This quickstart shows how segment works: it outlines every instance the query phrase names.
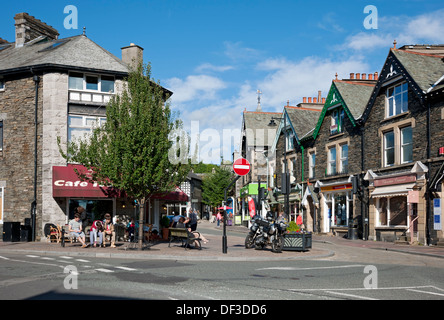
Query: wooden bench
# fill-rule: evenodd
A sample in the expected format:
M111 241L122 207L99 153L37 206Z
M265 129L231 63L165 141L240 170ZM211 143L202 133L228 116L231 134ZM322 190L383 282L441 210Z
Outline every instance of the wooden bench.
M169 248L173 238L177 238L181 239L182 243L183 244L181 245L185 247L185 251L187 249L189 245L194 245L194 247L200 250L201 250L201 242L200 233L198 237L197 235L193 233L184 228L169 228L170 233L169 242Z

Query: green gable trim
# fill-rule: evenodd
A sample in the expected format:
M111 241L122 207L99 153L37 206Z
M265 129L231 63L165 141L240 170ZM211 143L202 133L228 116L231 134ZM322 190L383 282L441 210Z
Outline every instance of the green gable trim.
M342 106L345 112L349 118L354 128L356 125L354 118L341 95L334 82L333 81L328 94L322 111L313 134L313 137L315 140L319 133L319 131L329 108L336 106Z

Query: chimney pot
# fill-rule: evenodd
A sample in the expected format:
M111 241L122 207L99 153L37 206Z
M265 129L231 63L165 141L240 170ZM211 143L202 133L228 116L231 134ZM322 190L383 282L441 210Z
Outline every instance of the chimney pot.
M308 103L312 103L312 98L310 97L308 97Z
M315 96L313 99L313 103L317 103L317 98Z
M356 79L360 80L360 73L356 73Z
M374 75L374 80L378 80L378 72L375 72Z
M318 101L321 102L321 98L322 94L321 95L321 90L319 90L318 93Z
M326 98L324 98L326 97L322 98L322 104L326 104L325 103Z
M364 80L366 80L366 73L362 73L361 79Z
M307 97L303 97L303 103L306 103L307 101Z
M350 73L350 79L354 79L354 73Z
M373 74L368 74L368 80L373 80Z

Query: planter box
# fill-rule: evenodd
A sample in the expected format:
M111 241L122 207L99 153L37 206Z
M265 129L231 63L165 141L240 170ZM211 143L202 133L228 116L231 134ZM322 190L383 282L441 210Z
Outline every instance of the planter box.
M312 246L312 234L310 233L301 233L297 234L285 234L284 237L284 245L283 250L294 251L308 251Z

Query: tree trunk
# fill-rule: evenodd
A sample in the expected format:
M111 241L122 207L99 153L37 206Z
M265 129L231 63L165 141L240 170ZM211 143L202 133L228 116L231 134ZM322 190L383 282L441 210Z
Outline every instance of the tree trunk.
M145 204L146 198L144 197L145 198L141 198L139 204L140 202L139 221L139 230L138 245L140 250L142 250L143 244L143 226L144 218Z

